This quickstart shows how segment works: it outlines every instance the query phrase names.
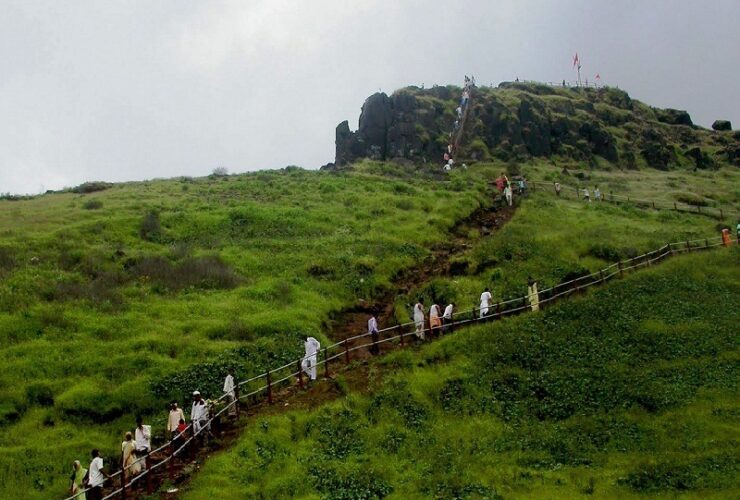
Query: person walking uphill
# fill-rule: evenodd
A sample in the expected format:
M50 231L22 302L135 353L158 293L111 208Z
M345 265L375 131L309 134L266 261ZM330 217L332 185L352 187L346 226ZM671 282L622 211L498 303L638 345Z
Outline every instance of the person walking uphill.
M439 336L441 327L442 325L440 315L441 317L441 312L439 307L437 304L433 304L430 308L429 313L429 317L430 335L433 339L434 335Z
M489 313L489 304L492 299L492 295L489 288L486 288L484 292L480 295L480 318L486 317Z
M528 300L532 311L534 312L539 310L539 302L538 285L536 281L530 277L528 279Z
M413 312L413 318L415 325L415 334L419 339L423 340L425 339L424 328L424 317L425 315L423 303L423 299L419 299L419 301L415 304Z
M70 489L70 493L75 500L86 500L86 494L83 490L85 489L84 480L87 473L87 469L83 468L79 460L75 460L73 463L73 471L70 478L71 484Z
M191 421L193 433L194 435L201 431L208 419L208 410L204 400L203 399L200 392L196 390L193 393L193 401L191 409Z
M231 417L236 417L237 413L236 405L235 400L236 400L235 383L233 373L233 369L230 368L227 373L227 375L225 378L223 389L223 393L226 394L226 404L229 405L228 414Z
M148 455L151 449L150 438L151 440L151 426L143 424L142 417L138 416L136 420L137 427L134 432L134 440L137 456L141 458L143 463L143 458Z
M379 354L379 348L377 344L379 337L378 327L377 320L374 314L373 314L368 321L368 332L371 336L372 340L372 344L370 348L370 353L374 355Z
M312 336L308 336L304 344L305 354L301 364L303 370L309 377L310 381L315 381L317 377L317 372L316 368L317 364L317 356L320 349L320 342Z
M171 439L177 428L181 419L184 420L185 416L183 410L179 408L177 402L172 402L170 406L170 410L168 416L168 421L167 425L168 437Z
M90 488L87 494L87 500L102 500L103 496L103 486L107 478L110 479L110 475L104 470L104 463L98 449L93 449L91 453L92 459L88 471L88 487Z

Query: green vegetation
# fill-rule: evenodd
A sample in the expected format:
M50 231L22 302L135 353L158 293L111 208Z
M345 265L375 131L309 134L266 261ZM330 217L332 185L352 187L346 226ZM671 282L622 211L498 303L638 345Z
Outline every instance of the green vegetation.
M173 397L186 404L189 391L197 387L208 396L217 394L226 369L233 366L241 377L298 356L306 333L325 339L325 326L336 312L397 292L401 273L450 247L450 240L465 241L467 249L451 256L459 273L438 277L396 301L396 320L406 320L410 302L418 295L457 300L462 307L473 306L483 286L491 286L497 299L520 294L530 274L546 285L620 257L652 249L670 240L718 235L718 222L703 216L555 200L552 194L535 191L503 229L493 237L460 221L491 201L487 183L507 166L500 163L476 165L443 178L422 168L365 162L341 173L307 172L292 166L281 171L108 185L101 183L24 200L0 201L0 338L5 366L0 381L5 397L0 405L0 474L7 488L23 492L27 498L47 498L63 492L72 459L87 461L89 450L99 446L107 457L117 456L120 439L140 412L161 435L165 403ZM518 393L495 378L503 373L493 369L480 387L464 376L482 363L460 336L423 349L420 353L400 352L379 362L378 371L396 370L367 397L352 393L345 403L320 409L325 418L298 413L268 419L259 436L252 429L234 453L224 454L217 460L234 460L227 479L219 487L208 471L193 494L227 497L239 488L260 488L239 464L271 470L274 483L260 485L273 494L379 495L408 493L445 496L502 494L499 476L487 473L500 459L487 447L456 456L456 434L445 449L436 447L434 433L449 428L461 433L518 428L536 433L536 402L519 401ZM694 173L606 172L569 165L581 182L610 184L622 194L661 193L667 200L684 191L725 206L737 203L738 173L729 169ZM736 414L719 372L708 372L696 387L681 388L671 400L655 399L655 419L691 410L691 390L700 395L711 385L725 404L715 407L718 427ZM671 482L669 455L644 469L626 469L618 488ZM723 459L706 455L704 465L687 459L678 464L683 482L704 489L700 471ZM546 181L561 177L560 169L536 162L516 166L530 177ZM606 414L650 401L649 395L618 394ZM562 422L574 422L566 410L583 404L573 392L563 414L547 413L555 437ZM314 464L294 459L315 441L321 444L322 459ZM387 456L370 454L378 446L401 457L405 469L386 469ZM420 389L450 379L445 403ZM515 394L506 415L493 410L492 396L501 401ZM549 448L506 452L543 458L547 464ZM427 446L439 456L423 455L414 466L413 454ZM469 406L471 418L441 418ZM715 333L698 330L722 355ZM435 482L422 490L418 479L427 477L434 471ZM541 320L515 320L535 332ZM570 379L543 380L552 391ZM657 377L655 388L672 387L672 381ZM482 330L464 334L478 340L489 334ZM595 413L603 402L594 401L589 408Z
M671 497L684 491L701 498L728 498L738 495L738 360L738 250L734 249L681 257L538 313L468 329L415 351L398 351L377 362L385 372L382 382L371 378L369 395L355 394L312 411L296 411L269 417L256 416L236 447L209 460L190 486L185 499L259 497L388 498L527 498L532 497L565 498L592 494L598 497Z
M236 176L109 185L100 183L85 184L71 192L48 194L28 200L0 202L0 337L4 369L0 377L4 397L0 407L0 423L4 428L0 442L0 474L7 487L44 499L62 492L72 459L88 460L89 449L100 446L108 457L116 456L123 431L133 427L135 413L146 414L159 434L166 401L175 398L185 405L190 391L197 387L207 395L217 395L227 366L233 366L241 376L264 370L267 364L295 358L302 349L301 337L309 333L323 338L322 325L334 313L392 288L394 276L429 254L431 247L443 240L448 229L478 207L484 198L484 181L480 175L457 175L444 184L421 173L412 184L397 176L378 175L378 170L397 167L368 163L352 173L335 174L304 171L296 168Z

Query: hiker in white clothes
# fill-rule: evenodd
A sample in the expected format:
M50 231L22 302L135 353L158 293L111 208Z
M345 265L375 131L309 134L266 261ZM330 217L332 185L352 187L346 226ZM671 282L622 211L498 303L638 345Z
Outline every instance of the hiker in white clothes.
M320 349L320 344L318 340L313 337L309 336L304 343L305 355L301 363L301 366L304 372L308 375L310 380L312 381L316 380L317 376L316 365L317 367L317 354Z
M453 319L454 303L451 303L446 306L442 317L443 327L443 333L447 333L448 328L450 323L452 323Z
M140 469L142 470L146 469L146 465L145 458L149 453L151 449L150 438L151 440L151 426L143 424L142 416L137 416L136 421L137 426L134 432L134 441L137 459L138 459Z
M208 418L208 411L207 406L199 391L193 391L193 401L191 411L191 420L193 432L195 434L199 432L207 422Z
M226 404L229 405L228 414L233 417L235 417L237 413L236 404L238 403L234 403L236 399L235 384L233 373L233 369L229 369L226 377L224 382L223 391L226 396Z
M183 410L179 408L177 402L171 402L170 409L168 417L167 430L169 439L172 439L176 431L179 424L180 419L186 419Z
M561 187L560 183L556 182L554 184L555 191L557 196L560 196L561 188Z
M416 336L422 340L426 339L425 338L424 329L424 316L425 316L423 303L423 299L419 299L419 302L415 303L413 314L413 318L415 325L415 332Z
M489 304L492 299L492 295L489 288L486 288L484 292L480 295L480 317L483 318L489 314Z
M601 200L601 192L597 185L596 187L595 185L594 195L594 199L598 202L602 201Z
M507 184L504 189L504 193L507 204L511 207L513 203L512 189L510 184Z
M368 321L368 332L371 336L372 340L372 344L370 348L370 353L374 355L379 354L379 348L377 344L379 338L379 334L377 320L374 314L373 314Z
M584 200L588 201L589 203L591 202L590 195L588 188L584 188L583 190L583 194Z

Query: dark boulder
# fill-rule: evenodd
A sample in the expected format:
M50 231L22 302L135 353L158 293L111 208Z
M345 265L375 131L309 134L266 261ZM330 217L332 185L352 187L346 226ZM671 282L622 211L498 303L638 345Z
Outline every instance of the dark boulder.
M358 137L360 141L366 145L367 156L373 159L381 160L385 159L387 150L387 133L391 123L392 118L391 99L384 93L376 93L369 97L363 105L360 116L359 122Z
M716 131L730 131L732 130L732 126L730 121L726 120L716 120L712 125L712 129Z
M713 162L711 158L707 153L703 151L698 147L693 147L684 152L685 156L694 160L696 168L700 169L704 169L709 168L713 166Z
M693 123L689 114L687 111L668 108L666 109L658 109L654 109L658 121L672 125L683 125L692 126Z

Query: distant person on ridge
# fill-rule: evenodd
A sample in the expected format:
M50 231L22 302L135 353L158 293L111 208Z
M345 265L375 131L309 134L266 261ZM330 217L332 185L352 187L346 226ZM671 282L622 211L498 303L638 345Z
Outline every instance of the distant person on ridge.
M168 437L171 439L173 435L176 430L180 420L185 418L183 410L179 408L177 402L173 401L170 406L170 410L168 416L168 421L167 425Z
M557 196L560 196L561 188L561 186L559 182L555 182L554 185L555 191Z
M208 419L208 410L204 400L203 399L200 392L196 390L193 393L193 401L191 411L191 422L194 435L200 431L206 423Z
M70 479L71 483L70 490L70 494L74 495L74 499L86 500L86 494L82 491L85 489L84 482L85 475L87 474L87 469L83 468L79 460L75 460L73 463L73 471Z
M371 336L372 340L372 344L369 350L371 354L375 355L379 354L379 348L377 344L379 337L378 327L377 320L373 313L368 321L368 332Z
M98 449L93 449L91 453L92 460L88 469L88 482L89 490L86 495L87 500L102 500L103 496L102 491L105 480L110 478L109 474L105 472L103 458L101 457Z
M316 369L318 352L320 351L320 342L312 336L308 336L304 344L305 354L301 364L302 369L309 377L310 381L315 381L317 377L317 373Z
M536 281L530 277L528 279L528 297L529 303L533 312L539 310L539 303L538 286Z
M583 194L584 200L588 201L589 203L591 202L590 195L588 188L587 187L583 189Z
M601 198L601 192L597 185L596 187L595 185L594 196L595 201L599 202L602 201Z
M228 412L229 416L235 417L237 413L236 404L232 404L236 399L235 385L233 373L234 372L233 368L230 368L227 373L227 375L225 378L223 389L224 394L226 394L226 404L230 405Z
M480 295L480 318L486 317L489 313L489 304L492 299L492 295L489 288L486 288L484 292Z
M440 330L441 326L440 309L437 304L433 304L430 308L429 313L430 335L433 338L436 334L438 337Z
M450 302L445 309L442 317L443 325L443 333L447 333L448 325L453 322L453 317L454 303Z
M424 317L425 315L423 303L423 299L420 298L418 302L415 304L413 312L413 318L415 325L415 335L422 340L426 339L425 338L424 329Z

